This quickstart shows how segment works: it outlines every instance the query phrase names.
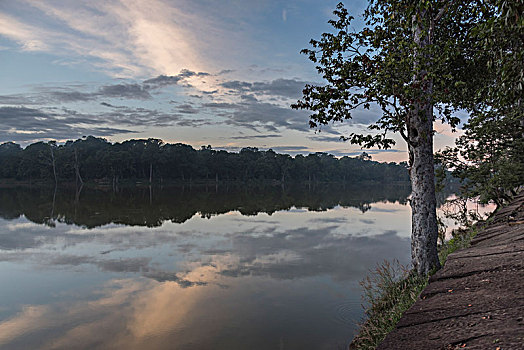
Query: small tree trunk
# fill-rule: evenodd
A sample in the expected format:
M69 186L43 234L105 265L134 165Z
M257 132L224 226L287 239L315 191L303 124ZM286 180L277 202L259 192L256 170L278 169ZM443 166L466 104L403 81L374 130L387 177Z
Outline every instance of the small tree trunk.
M153 183L152 182L152 163L150 163L149 180L149 184Z
M76 216L76 204L80 203L79 202L80 195L83 188L83 183L81 183L80 187L77 187L75 195L75 218Z
M54 154L53 148L50 144L50 150L52 165L54 177L55 185L55 189L58 181L57 180L56 163L55 157Z
M74 148L75 164L75 171L77 183L78 183L79 180L82 187L84 183L82 178L80 174L79 167L78 156L76 148Z
M52 208L50 216L50 220L54 220L54 215L56 199L57 187L55 186L53 193Z
M520 109L521 114L520 121L520 125L522 129L523 133L522 131L521 137L524 138L524 107L522 103L522 99L520 96L517 103L517 108Z

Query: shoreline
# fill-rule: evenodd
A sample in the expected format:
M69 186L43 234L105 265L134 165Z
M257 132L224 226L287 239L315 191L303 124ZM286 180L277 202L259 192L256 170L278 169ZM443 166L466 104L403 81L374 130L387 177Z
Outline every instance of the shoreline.
M521 288L524 284L524 193L521 193L507 206L499 210L485 227L481 229L472 241L470 247L451 253L447 258L445 266L430 278L427 286L422 292L414 305L404 313L394 329L376 349L380 350L411 349L456 349L460 348L505 349L520 349L524 341L524 299Z

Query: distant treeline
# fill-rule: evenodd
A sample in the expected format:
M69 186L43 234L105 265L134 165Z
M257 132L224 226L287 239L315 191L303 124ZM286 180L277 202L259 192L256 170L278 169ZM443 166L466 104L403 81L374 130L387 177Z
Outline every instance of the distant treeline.
M83 183L87 181L107 180L114 184L126 180L153 182L170 181L235 181L268 180L285 182L296 181L326 182L333 181L357 181L366 180L386 182L409 181L406 163L381 163L374 161L365 153L359 156L337 158L330 154L317 152L306 156L300 155L292 156L277 153L272 150L262 151L252 147L243 148L239 153L211 149L211 146L204 146L199 150L182 143L170 144L158 139L146 139L130 140L119 143L111 143L104 139L91 136L74 141L68 141L62 146L53 141L34 143L24 148L15 143L9 142L0 145L0 178L26 181L67 182Z

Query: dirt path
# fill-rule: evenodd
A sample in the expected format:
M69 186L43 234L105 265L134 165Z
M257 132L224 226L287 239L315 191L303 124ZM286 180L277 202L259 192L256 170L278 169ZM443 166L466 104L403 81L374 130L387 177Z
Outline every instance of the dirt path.
M445 267L430 278L430 283L422 293L420 299L405 313L395 329L377 349L383 350L440 349L470 349L495 350L524 349L524 192L508 206L499 211L491 224L481 231L472 242L472 246L449 255Z

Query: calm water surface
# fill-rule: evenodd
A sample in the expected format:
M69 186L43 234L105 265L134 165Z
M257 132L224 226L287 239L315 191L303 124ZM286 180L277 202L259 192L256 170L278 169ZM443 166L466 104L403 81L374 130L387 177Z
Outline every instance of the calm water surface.
M78 193L73 189L38 189L18 188L0 189L0 349L344 349L351 340L362 314L360 281L372 267L385 259L398 259L402 263L409 262L410 208L405 202L410 190L407 186L363 185L354 186L238 187L224 185L217 187L124 188L118 191L85 189Z

